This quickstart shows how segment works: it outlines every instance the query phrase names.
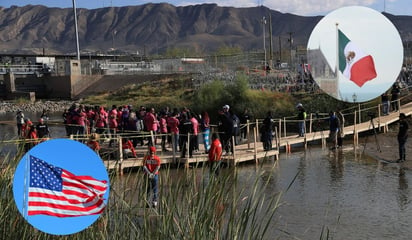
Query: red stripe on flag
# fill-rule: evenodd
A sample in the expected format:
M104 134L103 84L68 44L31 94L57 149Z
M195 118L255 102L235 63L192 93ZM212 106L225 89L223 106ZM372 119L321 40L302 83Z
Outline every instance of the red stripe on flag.
M37 201L33 201L29 203L29 206L35 207L34 206L40 207L40 206L44 207L48 207L56 209L69 210L83 212L89 212L97 208L94 206L99 206L104 203L103 202L102 200L98 200L94 205L89 206L75 206L64 204L59 204L47 202Z
M374 62L372 56L368 55L358 61L352 65L350 79L356 84L360 87L362 87L366 82L375 78L376 78L377 74L375 68Z
M63 184L65 186L78 186L79 188L88 189L92 188L95 191L100 191L105 192L107 188L107 181L104 180L102 181L97 180L89 176L76 176L73 174L67 171L63 170L62 175L63 180L66 179L70 181L71 180L75 181L75 183L71 182L64 181ZM76 184L78 185L73 185Z

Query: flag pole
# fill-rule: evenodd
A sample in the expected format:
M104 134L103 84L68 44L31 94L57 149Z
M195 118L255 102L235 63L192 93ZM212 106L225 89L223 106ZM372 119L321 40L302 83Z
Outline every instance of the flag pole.
M23 201L22 210L24 219L28 220L27 219L28 215L28 205L27 207L28 201L28 180L30 168L28 157L29 154L26 154L25 161L24 177L23 196Z
M335 67L336 81L336 95L339 100L341 98L340 94L339 73L339 36L338 27L339 23L335 23L336 29L336 63Z

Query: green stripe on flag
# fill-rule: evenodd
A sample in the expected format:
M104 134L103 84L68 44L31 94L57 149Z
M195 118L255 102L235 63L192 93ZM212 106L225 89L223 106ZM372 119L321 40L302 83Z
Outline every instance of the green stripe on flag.
M346 36L344 33L342 33L338 28L338 32L339 56L339 70L343 73L345 69L346 65L346 59L345 55L344 50L346 46L350 41Z

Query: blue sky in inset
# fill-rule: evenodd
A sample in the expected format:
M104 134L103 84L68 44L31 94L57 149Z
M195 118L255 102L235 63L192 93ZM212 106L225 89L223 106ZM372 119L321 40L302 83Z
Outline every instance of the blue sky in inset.
M87 146L77 141L66 139L54 139L42 143L36 146L23 156L15 172L13 184L13 192L16 205L20 212L23 216L28 214L23 214L23 208L25 200L23 198L25 190L25 180L28 177L26 173L27 167L28 155L32 155L53 165L64 169L78 176L90 176L98 180L105 180L109 183L108 175L105 167L100 157ZM100 215L95 215L76 217L56 217L44 215L35 215L33 216L28 216L26 220L34 227L46 233L58 235L65 235L75 233L83 230L95 222ZM109 197L109 186L104 197L106 204Z

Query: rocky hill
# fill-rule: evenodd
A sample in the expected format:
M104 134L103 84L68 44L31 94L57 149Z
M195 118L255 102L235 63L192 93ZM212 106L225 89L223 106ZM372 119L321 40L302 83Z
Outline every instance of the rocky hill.
M77 9L80 45L83 52L92 51L106 51L112 48L131 52L162 53L169 48L188 48L203 53L211 52L221 47L239 47L244 50L260 50L262 46L263 25L262 20L264 15L268 21L270 15L272 20L272 35L277 44L280 37L283 45L288 45L289 33L292 33L295 45L305 45L312 30L322 16L310 17L305 17L274 11L265 7L238 8L230 7L221 7L214 4L207 4L179 7L164 3L122 7L109 7L89 10L85 9ZM69 8L50 8L38 5L29 5L22 7L0 8L0 53L40 53L45 49L46 53L57 53L66 54L75 52L75 42L73 10ZM398 29L403 40L412 41L412 16L396 16L385 14Z

